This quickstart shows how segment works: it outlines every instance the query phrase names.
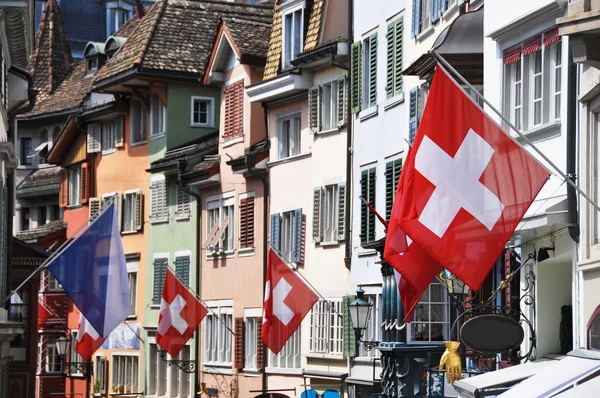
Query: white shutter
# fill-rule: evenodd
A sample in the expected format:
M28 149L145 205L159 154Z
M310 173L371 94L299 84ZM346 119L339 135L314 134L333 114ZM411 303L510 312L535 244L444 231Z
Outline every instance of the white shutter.
M338 80L338 91L337 95L338 99L338 127L342 127L346 124L347 106L347 77Z
M141 192L136 192L135 195L135 230L139 232L142 228L143 224L143 196Z
M115 125L115 147L123 147L124 145L124 119L125 118L122 117L118 118L114 121Z
M167 193L168 195L168 188L166 180L160 181L160 188L159 186L160 193L159 212L159 216L161 220L168 220L169 215L168 202Z
M101 125L96 123L92 123L87 125L87 152L90 153L101 152Z
M188 218L190 215L190 194L184 190L182 186L178 184L177 186L176 209L176 216L179 218Z
M123 199L123 195L119 194L115 194L115 200L117 208L117 219L119 227L119 231L123 231L123 219L122 215Z
M89 201L89 223L91 223L99 214L101 206L101 199L99 198L90 198Z

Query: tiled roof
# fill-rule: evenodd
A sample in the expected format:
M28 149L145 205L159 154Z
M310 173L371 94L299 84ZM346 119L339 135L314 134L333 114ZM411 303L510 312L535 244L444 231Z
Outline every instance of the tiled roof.
M218 134L212 134L208 137L201 138L188 143L180 147L170 150L165 153L164 157L151 163L151 168L154 169L164 165L166 165L178 159L183 159L187 157L191 157L197 154L213 151L216 153L218 149L219 138Z
M282 48L282 14L281 7L276 4L274 10L273 22L269 44L268 54L263 77L265 80L276 76L279 71L281 62Z
M139 26L115 55L107 63L94 80L97 83L121 73L135 68L149 70L186 73L203 75L213 45L218 24L223 20L235 18L262 23L269 23L272 17L272 8L268 6L257 6L240 3L232 3L205 1L171 0L158 0L140 22ZM255 52L254 44L247 46ZM248 34L243 34L244 40L248 40Z
M33 78L33 88L41 92L52 93L65 79L69 74L71 70L73 60L67 37L67 33L61 13L56 0L49 0L43 11L36 37L36 49L29 61L28 69Z
M45 168L39 169L35 171L30 174L21 182L17 188L17 191L29 189L33 188L50 187L56 185L57 187L60 183L60 179L59 175L60 171L60 167L54 167L50 168Z
M44 237L61 230L66 228L66 223L61 220L56 220L49 223L34 229L23 231L17 232L16 237L26 242Z
M314 0L309 21L304 47L304 51L309 51L317 47L321 30L323 18L323 14L325 10L325 0Z
M223 18L223 22L227 27L236 45L240 50L243 55L251 55L266 58L269 47L269 39L271 31L272 22L272 18L264 19L255 19L227 18Z
M8 41L8 47L12 64L24 69L27 67L27 60L31 50L29 35L29 19L27 14L28 8L26 7L0 6L0 18L4 23L4 27Z
M216 157L208 157L206 158L202 161L190 167L185 170L185 173L188 174L196 173L209 170L214 166L219 164L220 162L218 156L214 156Z

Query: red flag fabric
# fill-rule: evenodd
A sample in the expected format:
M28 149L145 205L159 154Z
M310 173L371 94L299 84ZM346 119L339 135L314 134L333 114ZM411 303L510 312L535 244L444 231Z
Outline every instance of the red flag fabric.
M46 307L42 302L42 297L38 295L38 319L37 330L40 330L50 318L51 318L52 314Z
M399 227L422 249L442 266L448 269L474 290L478 289L492 267L513 232L549 176L548 171L510 137L469 98L461 90L439 66L435 73L424 112L413 147L402 171L402 202L394 208ZM413 286L418 282L411 279Z
M79 327L75 347L77 351L84 361L89 361L94 353L100 348L104 341L104 340L81 313Z
M365 204L368 208L370 212L374 214L383 225L386 230L387 230L388 226L388 222L382 217L370 203L361 196L360 197L360 198Z
M274 252L271 247L269 254L263 316L262 335L263 342L273 353L278 354L300 325L303 319L318 300L318 296L314 290Z
M174 359L192 336L194 332L207 314L208 310L188 288L176 277L171 269L167 268L164 284L161 302L158 328L156 336L156 342Z

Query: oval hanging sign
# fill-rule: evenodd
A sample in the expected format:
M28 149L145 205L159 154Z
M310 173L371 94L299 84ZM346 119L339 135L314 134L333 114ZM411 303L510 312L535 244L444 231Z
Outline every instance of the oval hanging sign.
M518 348L524 339L524 332L519 322L508 316L500 314L486 314L473 317L466 322L460 329L460 337L465 346L473 350L484 353L495 353Z

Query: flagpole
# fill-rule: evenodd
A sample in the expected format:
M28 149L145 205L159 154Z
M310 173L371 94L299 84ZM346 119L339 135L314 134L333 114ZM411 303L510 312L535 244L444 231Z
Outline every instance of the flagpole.
M272 245L270 241L269 242L270 246L283 261L286 265L292 269L295 273L301 277L304 281L314 292L317 295L324 301L332 312L336 314L341 318L344 316L334 309L329 302L324 296L320 294L316 288L304 277L292 263L288 261L288 259L284 257L282 253Z
M472 90L478 98L482 99L485 104L497 115L513 130L518 134L520 138L524 141L545 161L570 185L586 199L596 210L600 211L600 206L594 201L568 176L555 164L538 148L534 144L531 140L518 129L477 90L453 67L435 50L431 50L430 53L438 61L438 65L459 88L466 95L470 97L468 93L466 93L464 89L448 71L449 70L454 74L459 77L460 80ZM502 129L506 134L525 150L527 150L522 144L517 141L503 129ZM547 170L549 169L538 160L538 162ZM475 102L478 107L480 105Z
M86 222L81 224L73 234L74 238L65 240L58 248L53 254L52 254L37 268L19 285L13 290L11 292L7 298L2 301L1 305L3 305L9 300L13 293L15 293L21 289L32 277L38 273L60 254L69 246L73 243L79 235L78 234L82 229L86 225L90 226L89 221L93 219L92 224L107 210L114 201L116 197L116 195L109 199L108 205L104 209L100 209L94 213L91 217L88 218Z

